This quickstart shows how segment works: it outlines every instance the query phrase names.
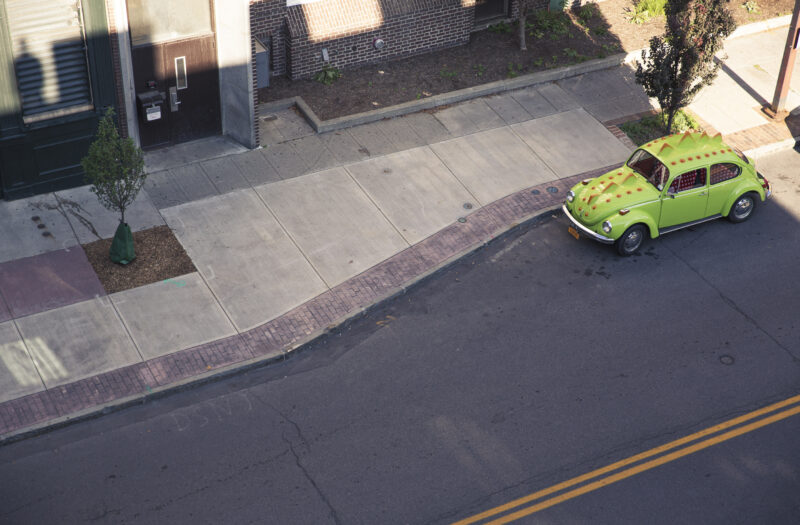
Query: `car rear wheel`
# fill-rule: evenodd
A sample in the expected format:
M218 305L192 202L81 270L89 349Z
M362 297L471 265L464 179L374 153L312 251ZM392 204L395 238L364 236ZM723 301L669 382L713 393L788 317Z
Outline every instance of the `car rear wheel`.
M614 243L619 254L623 256L630 256L641 247L644 242L647 232L645 226L641 224L636 224L627 229L619 239Z
M757 201L755 197L751 192L740 196L733 204L728 215L729 220L734 223L740 223L750 218L755 210Z

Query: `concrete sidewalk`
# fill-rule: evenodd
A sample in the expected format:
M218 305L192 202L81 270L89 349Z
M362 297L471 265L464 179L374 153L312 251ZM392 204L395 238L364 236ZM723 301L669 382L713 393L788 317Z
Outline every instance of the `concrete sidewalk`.
M632 70L623 66L457 104L434 112L423 112L318 135L291 109L263 117L261 131L268 147L247 152L219 137L148 155L148 168L154 172L128 218L134 231L167 223L198 268L196 273L106 296L78 244L112 236L115 218L84 188L0 204L0 435L4 439L20 432L94 412L107 403L118 406L137 401L153 393L229 370L277 359L334 324L395 293L510 227L559 204L571 183L623 161L633 147L613 124L652 107L633 79ZM712 126L738 133L767 124L744 114L755 104L739 103L734 124L727 113L714 112L713 100L697 102L693 110ZM730 54L745 55L757 44L767 57L778 38L757 33L729 43ZM766 89L768 82L731 85L724 71L713 88L735 97ZM739 80L749 78L748 60L729 60Z

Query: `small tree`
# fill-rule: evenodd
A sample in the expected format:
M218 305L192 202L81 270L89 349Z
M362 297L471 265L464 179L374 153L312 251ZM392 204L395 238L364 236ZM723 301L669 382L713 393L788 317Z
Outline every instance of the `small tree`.
M649 50L642 52L642 61L638 62L635 75L637 83L641 84L648 95L657 99L663 111L667 113L667 131L671 132L674 117L677 111L687 106L704 86L709 85L717 75L719 64L714 63L714 54L721 49L725 38L735 29L736 24L722 0L669 0L665 6L666 24L664 37L655 36L650 41Z
M131 262L135 257L132 233L125 220L125 211L133 202L144 184L146 177L142 152L135 144L131 138L121 139L114 122L114 110L110 106L100 121L96 140L91 144L87 155L81 163L86 175L86 180L93 186L89 189L96 194L101 204L106 208L120 213L120 221L111 245L110 256L112 261L123 264Z
M529 9L528 0L521 0L519 3L519 11L518 30L519 44L520 50L525 51L527 50L526 40L527 22L527 18Z

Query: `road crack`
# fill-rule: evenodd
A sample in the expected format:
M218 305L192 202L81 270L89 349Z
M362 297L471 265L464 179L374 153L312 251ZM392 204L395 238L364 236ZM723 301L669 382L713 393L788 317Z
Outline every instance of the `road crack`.
M294 457L296 465L314 489L321 500L329 510L331 516L337 525L342 523L335 508L310 473L302 463L300 455L296 449L293 441L286 436L286 432L282 432L281 439L287 444L291 453ZM290 424L295 431L300 443L305 449L306 453L310 451L309 441L305 437L299 424L269 402L259 396L253 396L259 401L277 414L285 421Z
M734 300L727 296L724 292L708 279L696 268L667 245L667 248L675 257L686 265L690 269L704 282L718 294L725 304L738 313L759 331L772 341L777 346L787 353L794 362L800 361L800 359L788 348L778 341L775 337L759 324L757 320L752 317L739 306Z

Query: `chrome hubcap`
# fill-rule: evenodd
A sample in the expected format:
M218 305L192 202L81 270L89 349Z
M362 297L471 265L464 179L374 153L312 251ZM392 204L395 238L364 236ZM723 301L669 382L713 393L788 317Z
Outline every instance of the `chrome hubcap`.
M747 216L750 212L752 208L752 201L747 198L743 198L736 202L734 213L737 218L742 218Z
M636 250L639 246L641 242L642 238L642 233L638 230L629 233L626 238L623 244L626 251L629 252Z

